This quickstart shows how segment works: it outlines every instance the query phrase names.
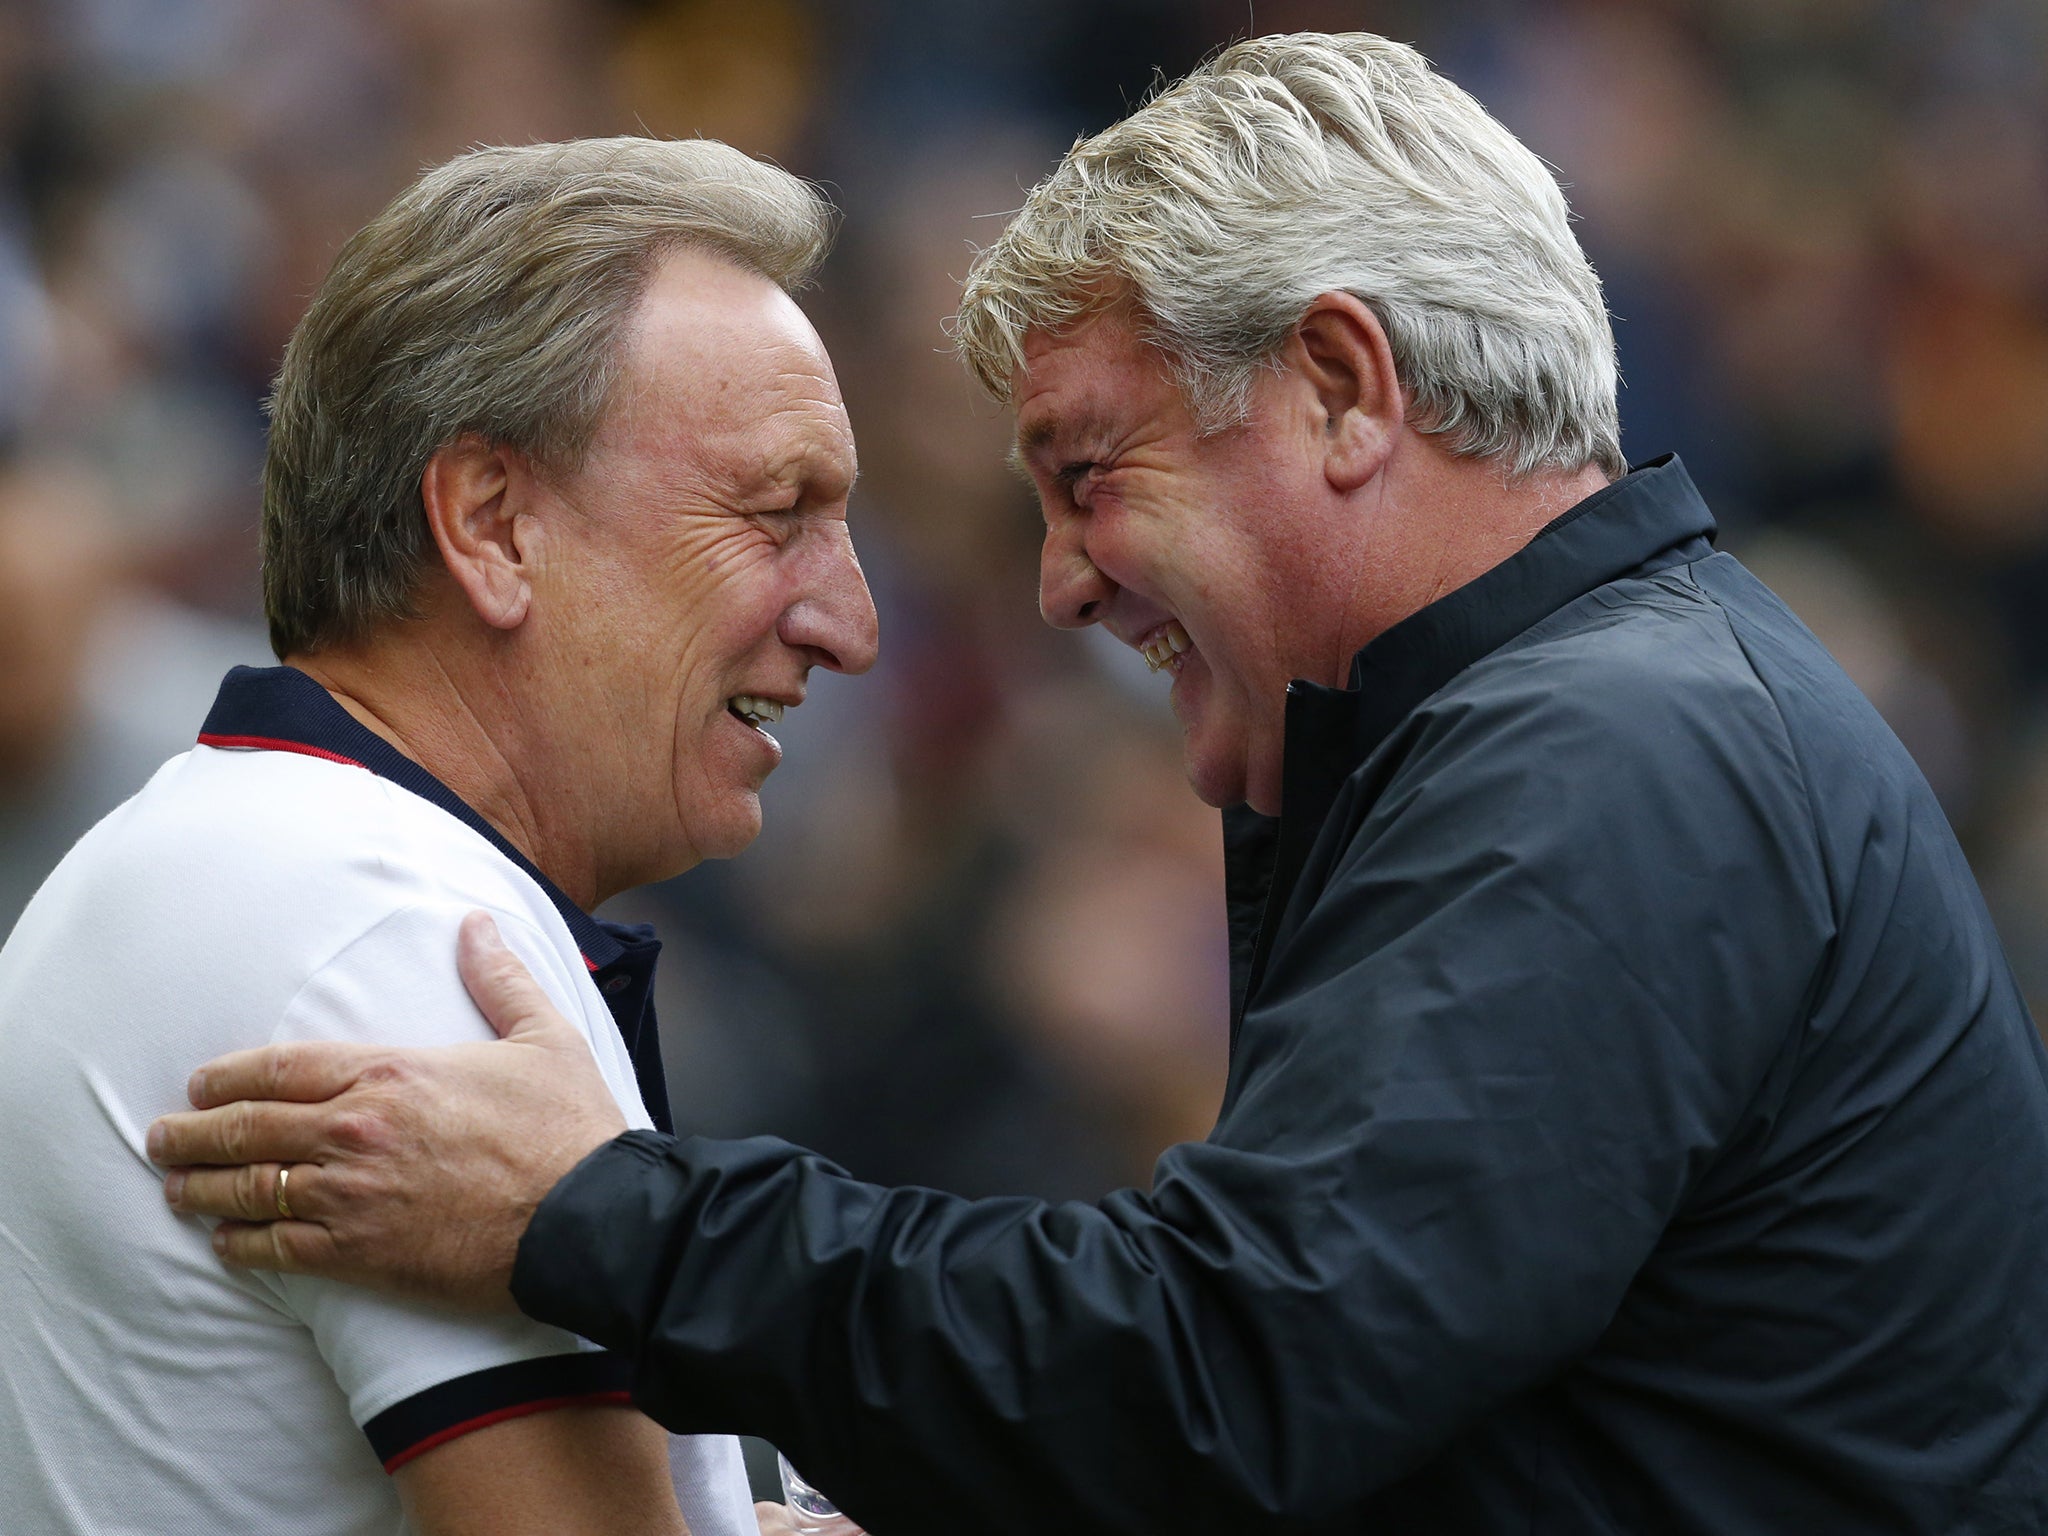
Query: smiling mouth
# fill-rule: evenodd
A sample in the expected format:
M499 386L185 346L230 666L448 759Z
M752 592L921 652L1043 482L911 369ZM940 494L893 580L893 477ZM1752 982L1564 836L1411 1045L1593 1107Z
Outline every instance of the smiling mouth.
M738 695L729 700L727 708L729 713L742 722L766 734L766 726L780 722L785 712L785 704L751 695Z
M1193 649L1193 642L1182 625L1176 620L1168 620L1151 631L1136 644L1152 671L1170 670L1177 674L1182 666L1184 656Z

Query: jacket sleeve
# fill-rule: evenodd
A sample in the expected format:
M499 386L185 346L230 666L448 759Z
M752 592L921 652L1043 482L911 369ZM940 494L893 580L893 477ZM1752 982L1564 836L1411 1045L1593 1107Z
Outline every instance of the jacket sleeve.
M513 1291L526 1311L637 1358L639 1401L672 1429L737 1429L769 1437L867 1528L897 1536L984 1529L1075 1532L1250 1531L1349 1517L1488 1413L1592 1347L1675 1215L1760 1115L1828 941L1827 910L1799 776L1766 695L1713 677L1645 688L1630 668L1579 675L1568 698L1539 669L1409 720L1399 768L1367 810L1336 809L1347 833L1311 872L1241 1026L1224 1113L1209 1141L1169 1150L1150 1190L1063 1206L867 1186L793 1145L629 1135L596 1152L544 1201L523 1243Z

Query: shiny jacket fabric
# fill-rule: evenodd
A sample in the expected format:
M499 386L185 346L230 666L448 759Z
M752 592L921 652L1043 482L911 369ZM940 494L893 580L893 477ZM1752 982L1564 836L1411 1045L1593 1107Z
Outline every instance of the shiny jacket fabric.
M1346 690L1295 683L1288 700L1283 816L1225 815L1236 1000L1229 1088L1211 1138L1166 1152L1150 1189L1067 1206L871 1187L790 1144L629 1135L592 1154L542 1205L523 1242L513 1291L526 1311L636 1357L638 1401L671 1428L763 1434L877 1533L1382 1531L1424 1533L2040 1532L2048 1521L2048 1066L1966 864L1920 773L1808 631L1710 537L1714 523L1678 462L1664 459L1585 500L1512 559L1366 646Z

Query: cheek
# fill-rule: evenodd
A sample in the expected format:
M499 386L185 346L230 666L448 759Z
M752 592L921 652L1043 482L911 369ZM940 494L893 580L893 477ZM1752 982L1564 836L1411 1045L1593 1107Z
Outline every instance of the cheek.
M1148 580L1162 589L1159 595L1189 598L1231 578L1237 503L1244 493L1208 474L1132 469L1113 479L1110 492L1098 502L1090 544L1100 543L1107 558L1130 564L1134 585Z
M787 685L789 667L772 665L780 620L791 597L771 566L765 566L731 578L707 590L694 605L679 607L667 629L670 664L685 714L694 706L706 711L721 709L730 693L751 684L766 688Z
M1084 548L1089 561L1111 581L1138 594L1171 606L1188 592L1179 546L1186 523L1171 505L1133 493L1099 499L1089 514Z
M639 596L675 627L715 623L779 563L780 549L764 530L728 517L691 519L692 525L675 531L672 537L624 555Z

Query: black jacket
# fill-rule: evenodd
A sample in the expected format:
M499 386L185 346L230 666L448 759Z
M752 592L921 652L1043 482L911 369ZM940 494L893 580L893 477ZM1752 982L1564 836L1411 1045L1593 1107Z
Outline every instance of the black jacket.
M1347 690L1291 685L1282 818L1226 815L1237 1012L1225 1107L1210 1139L1166 1152L1151 1189L1066 1207L867 1186L793 1145L628 1135L594 1154L546 1199L524 1239L513 1289L525 1310L636 1357L638 1401L671 1427L764 1434L876 1533L1253 1532L1982 1533L2048 1530L2048 1066L1959 848L1923 780L1889 730L1792 614L1708 538L1714 524L1679 464L1663 460L1585 500L1514 557L1366 646Z

